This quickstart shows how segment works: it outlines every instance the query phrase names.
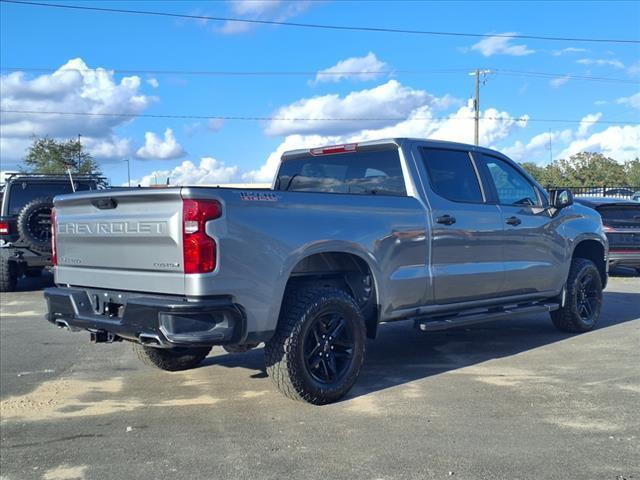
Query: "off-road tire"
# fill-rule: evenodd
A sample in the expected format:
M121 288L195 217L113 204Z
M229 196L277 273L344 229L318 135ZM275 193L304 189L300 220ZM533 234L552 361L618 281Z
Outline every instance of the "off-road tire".
M17 230L21 241L25 243L34 250L41 252L47 252L51 251L51 228L50 223L38 221L44 216L50 220L51 209L53 208L53 201L51 197L40 197L32 200L23 207L19 213L17 219Z
M286 295L281 310L277 331L274 336L264 347L267 372L279 390L289 398L317 405L327 404L338 400L348 392L357 380L365 355L366 329L362 313L353 298L343 290L330 287L306 287L292 288ZM347 322L353 341L351 360L343 374L331 384L321 383L314 379L307 366L304 354L304 345L306 336L318 318L328 315L328 312L336 312Z
M574 258L572 261L566 285L565 305L559 309L550 313L553 324L561 331L577 333L582 333L592 330L595 326L599 318L602 302L602 282L599 270L591 260L580 258ZM582 317L579 311L580 285L581 280L588 275L591 279L596 297L591 317L587 321Z
M168 371L179 371L191 369L200 364L207 356L211 350L211 347L198 347L174 349L167 349L144 346L136 343L132 343L133 349L137 356L145 365L162 369Z
M17 284L17 271L15 263L11 261L5 256L0 256L0 292L12 292L16 290Z

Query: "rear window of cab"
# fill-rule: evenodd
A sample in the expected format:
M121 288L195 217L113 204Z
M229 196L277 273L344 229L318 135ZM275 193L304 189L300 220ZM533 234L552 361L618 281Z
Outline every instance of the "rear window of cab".
M406 196L406 190L398 148L379 150L369 150L321 155L309 155L304 157L283 160L276 179L275 190L283 191L353 194L362 195L373 195Z

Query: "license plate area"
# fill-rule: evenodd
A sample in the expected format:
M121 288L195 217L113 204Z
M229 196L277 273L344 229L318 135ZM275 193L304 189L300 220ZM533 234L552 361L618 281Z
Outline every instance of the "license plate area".
M96 314L105 316L106 317L114 319L122 319L124 312L124 299L122 294L106 292L102 292L98 293L90 293L89 297L90 297L93 309Z

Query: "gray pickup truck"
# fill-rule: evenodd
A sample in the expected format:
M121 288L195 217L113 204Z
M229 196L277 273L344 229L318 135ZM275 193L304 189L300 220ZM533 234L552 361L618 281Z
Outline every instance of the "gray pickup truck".
M516 164L496 151L457 143L399 138L286 152L271 189L243 189L199 187L116 189L59 196L55 198L54 225L55 288L46 289L49 322L71 330L89 330L93 342L131 341L141 361L166 370L191 369L204 359L215 344L237 353L264 343L267 372L285 396L317 404L331 403L346 394L356 381L364 359L366 338L375 338L380 323L410 319L420 331L431 332L521 314L549 312L554 325L563 331L584 332L593 329L599 316L607 272L607 241L600 216L591 209L574 203L570 191L546 192Z

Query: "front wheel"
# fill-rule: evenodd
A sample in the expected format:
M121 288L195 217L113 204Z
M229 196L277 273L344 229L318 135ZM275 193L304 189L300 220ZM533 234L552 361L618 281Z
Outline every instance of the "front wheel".
M168 371L180 371L194 368L206 358L212 348L208 347L198 347L186 348L166 349L144 346L133 342L133 350L141 361L146 365L156 367Z
M572 260L566 286L565 305L557 310L551 312L551 318L555 326L561 331L581 333L592 330L595 326L600 315L602 300L602 282L599 270L592 261L581 258L576 258Z
M355 383L360 372L365 353L366 332L363 316L353 298L341 289L323 287L308 287L291 290L286 296L280 316L278 329L274 336L265 346L267 372L281 392L287 397L319 405L333 402L344 396Z

